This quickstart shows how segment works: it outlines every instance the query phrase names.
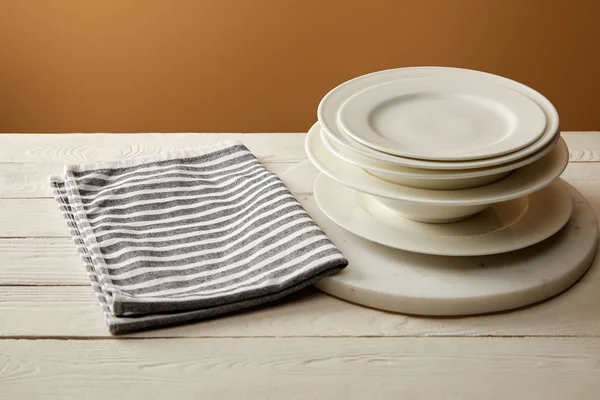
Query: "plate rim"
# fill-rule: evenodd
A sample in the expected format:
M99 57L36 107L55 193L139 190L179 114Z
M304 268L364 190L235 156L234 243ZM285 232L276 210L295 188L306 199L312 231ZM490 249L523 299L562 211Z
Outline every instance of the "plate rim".
M340 91L366 81L376 80L370 86L395 80L412 79L419 79L432 76L461 76L470 75L477 78L506 85L512 89L528 96L540 106L546 115L547 125L546 130L542 138L524 150L541 149L556 135L560 134L560 122L558 114L552 103L544 96L532 88L508 78L476 70L452 67L430 66L420 66L382 70L356 77L340 84L328 92L320 101L317 110L317 116L322 128L331 139L349 150L373 159L399 165L427 169L470 169L506 163L514 159L525 157L528 153L522 150L502 156L481 161L467 161L439 162L404 158L381 153L364 146L356 148L357 143L342 136L341 138L332 133L324 118L325 110L332 98ZM337 108L332 119L337 120ZM399 73L403 77L398 77ZM424 74L420 76L415 75Z
M324 152L325 157L333 157L325 161L330 163L343 162L336 159L317 138L321 135L316 124L308 131L305 141L305 150L308 157L316 168L327 176L352 189L388 199L415 202L432 205L447 205L462 206L490 204L504 201L523 196L541 189L549 185L563 173L568 163L568 150L562 137L551 152L535 162L516 170L506 178L487 185L468 189L460 189L438 190L416 188L398 185L375 177L360 168L349 164L345 164L339 168L335 166L338 175L327 168L315 153L319 151ZM539 171L542 160L554 167L539 174L536 185L525 185L526 189L509 191L510 186L521 177L527 177L527 173L533 174L535 179L536 166ZM354 174L355 177L343 179L338 176L340 172L344 174ZM557 157L560 162L551 162L551 156ZM314 144L322 148L313 149Z
M488 82L483 80L473 81L462 79L449 80L438 77L429 77L411 80L396 80L373 85L358 92L349 97L338 109L337 118L338 128L354 140L366 146L381 152L397 156L422 160L439 161L462 161L477 160L496 157L520 150L534 143L544 134L548 123L545 113L538 103L529 97L515 90L497 83ZM368 113L365 104L369 104L369 112L400 94L417 93L423 91L435 91L436 88L441 92L453 91L459 93L461 89L468 95L473 95L495 101L511 112L522 124L519 131L507 136L500 142L496 141L486 146L455 155L447 153L438 153L426 154L423 145L421 151L413 151L403 150L399 147L387 147L385 143L395 143L390 139L381 139L372 140L362 134L363 130L358 127L354 130L349 128L348 124L358 117L357 111L361 113ZM511 137L519 143L513 146L506 144ZM494 150L494 144L506 142L498 149ZM492 147L492 151L482 152L475 152L479 149L488 149ZM527 135L518 134L524 130Z
M426 180L461 179L481 177L511 171L535 162L550 152L556 146L561 136L557 135L553 141L537 152L526 158L509 163L487 167L464 170L469 172L460 172L463 170L453 170L447 169L443 170L425 169L423 171L436 171L436 173L432 172L426 174L415 172L400 171L395 169L387 169L383 167L368 165L368 161L359 161L341 153L334 145L330 143L326 134L320 130L319 124L320 138L327 150L337 157L356 167L377 172L401 177ZM399 166L397 168L411 169L418 170L418 168ZM353 156L364 157L359 154L353 153Z
M365 194L334 181L322 173L315 178L313 196L318 206L326 217L345 230L362 238L382 245L400 250L423 254L443 256L481 256L505 253L532 246L547 239L555 234L566 225L570 218L573 208L573 200L565 183L560 179L542 190L528 195L529 202L526 208L525 216L519 220L517 224L528 224L529 230L516 230L520 237L510 242L512 246L505 245L500 251L497 245L502 237L497 230L467 237L463 247L458 247L456 241L446 244L442 238L449 236L435 236L436 240L412 240L399 243L404 236L414 239L415 231L400 230L395 234L389 236L396 239L388 239L384 237L387 232L397 229L369 215L356 200L358 196ZM352 208L354 216L358 215L362 223L358 223L353 226L337 218L336 213L343 207L328 207L322 198L332 194L327 192L341 188L353 195L336 196L337 202L342 201ZM556 204L551 203L554 207L548 212L548 202L543 201L542 197L546 196L548 191L552 191L552 198L556 200ZM541 231L537 222L541 217L549 214L554 218L546 218L546 230ZM483 250L481 240L474 246L474 237L488 237L487 242L492 244ZM375 229L370 229L375 235L363 232L368 228L363 218L375 224ZM437 249L422 244L436 243ZM510 229L514 224L504 225L502 229ZM535 204L531 205L531 199L537 200ZM440 249L440 243L444 244L444 249ZM562 213L556 213L560 206ZM469 219L458 222L464 224ZM419 222L411 221L411 223L424 224ZM385 232L380 228L385 227ZM432 226L437 224L426 224ZM452 223L442 225L452 225Z

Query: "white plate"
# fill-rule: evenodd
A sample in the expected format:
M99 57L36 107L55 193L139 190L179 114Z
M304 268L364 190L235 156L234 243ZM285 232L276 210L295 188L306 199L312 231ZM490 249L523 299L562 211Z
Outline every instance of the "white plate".
M320 171L337 181L356 190L391 200L399 200L417 203L447 206L461 206L490 204L518 198L541 189L553 182L562 174L568 162L568 150L562 138L550 153L533 163L516 170L506 178L489 185L469 189L453 190L434 190L413 188L399 185L374 177L362 169L349 164L338 158L326 149L321 140L319 126L315 123L308 133L305 142L305 149L310 160Z
M511 252L494 255L473 257L453 257L418 254L390 248L359 237L338 226L323 214L310 194L318 171L307 161L294 166L282 174L282 180L296 195L301 204L348 260L349 264L343 271L321 280L315 285L327 293L354 303L374 308L403 313L425 315L462 315L494 312L521 307L547 299L571 287L588 269L594 258L598 241L598 223L592 207L578 191L568 185L573 201L573 212L569 221L558 233L534 246Z
M543 148L554 139L559 132L559 121L558 114L552 103L535 90L515 81L495 75L477 71L456 68L440 67L414 67L412 68L403 68L381 71L358 77L342 84L330 91L320 102L317 113L323 130L335 144L366 157L396 165L416 168L431 169L471 169L503 164L522 159ZM405 158L383 153L368 147L354 140L342 131L337 122L337 115L342 104L355 94L372 86L392 81L410 79L428 78L429 77L479 80L505 86L529 97L539 105L544 112L547 124L544 133L535 143L521 150L505 155L484 160L459 161L451 162L431 161Z
M363 156L336 145L322 131L320 138L327 150L337 157L353 165L363 169L374 176L402 185L428 189L463 189L491 183L507 175L514 170L538 160L548 153L556 144L560 138L560 134L543 149L527 158L511 163L484 168L461 170L445 170L423 169L399 166L390 164Z
M476 160L498 156L519 150L535 142L545 130L546 122L543 110L527 96L503 86L476 80L453 80L437 78L423 78L424 79L394 81L370 87L350 97L339 109L338 122L343 131L358 142L380 151L404 157L431 160Z
M551 236L563 227L568 221L572 211L572 201L567 189L561 180L535 193L516 199L496 204L480 213L462 221L444 224L431 224L412 221L404 218L380 204L373 197L345 186L322 174L315 180L314 195L317 203L326 216L345 229L359 236L377 243L394 248L419 253L452 256L470 256L496 254L512 251L533 245Z
M482 172L479 176L461 176L461 171L449 170L435 170L415 169L407 167L397 167L391 170L387 170L384 168L372 167L376 162L352 152L343 149L339 151L331 143L326 134L321 133L320 138L325 147L335 156L353 165L360 167L373 176L386 180L393 183L405 186L427 189L463 189L486 185L505 177L512 171L488 174Z

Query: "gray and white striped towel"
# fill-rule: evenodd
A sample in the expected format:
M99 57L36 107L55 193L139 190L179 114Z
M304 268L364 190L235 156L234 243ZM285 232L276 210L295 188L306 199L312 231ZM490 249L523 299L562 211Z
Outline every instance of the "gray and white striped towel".
M277 176L265 169L241 142L226 141L194 150L157 157L82 166L66 166L64 176L49 178L52 188L86 268L93 288L103 308L109 330L114 333L122 333L208 318L262 304L285 296L344 268L347 261L303 209Z

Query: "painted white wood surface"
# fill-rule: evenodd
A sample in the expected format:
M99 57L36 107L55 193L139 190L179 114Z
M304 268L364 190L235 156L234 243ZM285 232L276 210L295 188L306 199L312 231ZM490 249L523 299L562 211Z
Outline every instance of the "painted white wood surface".
M456 335L479 336L547 336L551 335L572 336L600 336L600 291L600 277L599 258L585 277L565 294L539 305L512 312L465 318L414 318L360 307L334 299L318 292L299 299L282 301L277 307L217 320L182 328L172 328L143 333L138 336L198 336L209 335L288 336L292 335L339 336L357 335L364 336L439 336ZM44 336L67 336L72 335L108 337L95 299L87 285L87 280L79 259L68 237L54 238L29 238L0 239L0 285L84 285L78 288L53 286L21 288L6 287L0 294L0 315L11 316L0 322L0 336L36 336L39 329ZM598 183L572 182L583 192L600 216L600 198L594 193ZM56 225L62 229L63 223L58 216ZM596 165L586 164L591 169Z
M47 183L47 177L50 175L61 175L64 169L64 164L58 163L33 163L29 162L7 163L0 162L0 199L21 198L37 198L52 197L51 192ZM282 172L291 166L296 164L295 160L288 162L263 162L264 166L271 171L278 174Z
M558 297L534 306L511 312L472 317L442 318L415 317L385 312L355 305L333 298L314 289L309 289L278 302L274 305L226 317L193 324L138 333L130 336L141 337L288 337L330 337L361 336L368 337L391 336L540 336L600 337L600 298L598 294L600 265L596 262L591 271L569 291ZM8 286L0 289L0 337L109 337L101 311L90 288L82 286Z
M9 340L0 341L0 384L3 399L95 399L116 398L139 399L326 399L451 399L462 400L499 399L562 400L566 399L595 400L600 392L600 339L528 338L499 339L487 338L403 338L368 339L364 338L304 338L212 339L195 339L47 341Z
M243 141L269 169L277 173L281 172L292 163L297 163L305 158L303 147L303 134L267 135L248 134L238 135L187 135L183 134L171 135L141 134L131 135L0 135L0 198L33 198L50 196L47 185L47 176L61 173L66 163L82 163L129 158L139 155L151 155L163 151L183 149L229 138ZM589 162L600 161L600 145L591 133L570 132L562 134L570 148L570 162ZM577 174L577 168L572 168L573 173Z
M47 134L40 135L32 134L0 134L0 162L67 163L92 163L102 161L126 159L159 154L170 151L184 150L224 140L237 140L243 142L261 161L300 161L306 158L304 151L304 135L297 133L273 134L190 134L179 133L175 134Z
M240 140L259 158L266 161L299 161L305 159L303 142L305 133L261 134L225 134L193 133L159 134L44 134L0 134L0 162L25 162L82 163L131 158L141 156L152 155L167 151L187 149L222 140ZM595 132L563 132L562 136L567 141L573 161L590 162L600 161L600 141L595 138Z
M68 237L68 231L60 213L57 212L57 203L50 197L44 198L0 198L0 238L11 237ZM597 189L600 183L597 178L600 174L600 163L573 163L562 177L571 183L587 198L598 213L600 209L600 193ZM294 164L287 163L282 166L278 166L275 170L282 171Z
M600 387L600 257L588 274L567 293L544 303L513 312L466 318L421 318L382 312L346 303L310 288L268 307L205 322L135 334L120 340L110 336L79 260L47 187L47 175L61 173L64 163L84 163L127 158L186 148L226 139L241 140L276 174L304 159L303 134L136 134L132 135L0 135L0 394L0 399L53 398L83 398L126 394L130 399L175 397L180 398L303 398L310 394L330 398L412 398L503 399L507 398L554 399L597 399ZM572 161L563 177L580 189L600 216L600 133L564 133Z

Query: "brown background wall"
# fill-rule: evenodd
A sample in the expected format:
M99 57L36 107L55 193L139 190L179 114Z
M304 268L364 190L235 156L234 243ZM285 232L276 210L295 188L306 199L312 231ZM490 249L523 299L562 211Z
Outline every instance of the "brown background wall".
M557 105L564 130L600 130L600 1L588 0L186 0L0 0L0 132L93 132L194 131L239 132L304 131L315 121L318 100L332 87L349 78L375 70L414 65L446 65L478 69L507 76L538 89Z

